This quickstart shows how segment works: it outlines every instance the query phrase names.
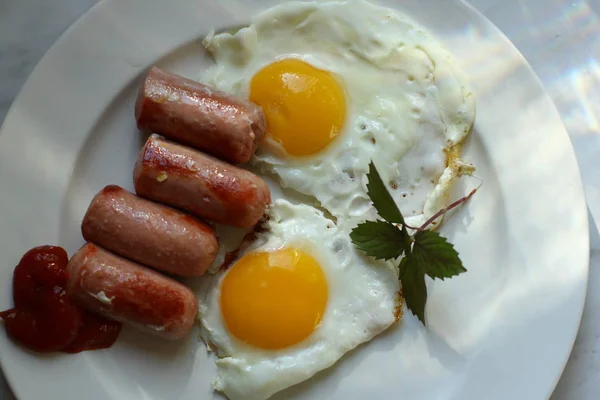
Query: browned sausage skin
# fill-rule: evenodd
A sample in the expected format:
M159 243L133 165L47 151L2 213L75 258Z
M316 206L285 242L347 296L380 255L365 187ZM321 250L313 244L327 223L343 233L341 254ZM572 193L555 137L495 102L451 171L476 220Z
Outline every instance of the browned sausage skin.
M135 108L136 123L140 129L162 134L179 142L206 152L235 164L248 162L256 150L257 144L266 133L266 118L261 108L255 104L243 99L235 97L202 84L162 70L154 66L149 72L139 93Z
M84 239L97 244L117 254L162 271L183 276L200 276L208 269L216 257L218 245L214 229L198 219L175 209L140 198L116 185L109 185L100 191L93 199L84 217L81 228Z
M69 276L67 291L74 300L83 307L112 319L132 325L142 330L170 340L181 339L192 330L198 310L197 299L190 289L180 283L157 272L115 255L91 243L87 243L70 259L67 269Z
M267 206L271 201L269 188L261 178L250 172L226 163L210 156L166 140L153 134L146 143L139 156L134 171L134 184L136 192L140 196L185 210L200 217L220 223L240 227L252 227L261 219Z

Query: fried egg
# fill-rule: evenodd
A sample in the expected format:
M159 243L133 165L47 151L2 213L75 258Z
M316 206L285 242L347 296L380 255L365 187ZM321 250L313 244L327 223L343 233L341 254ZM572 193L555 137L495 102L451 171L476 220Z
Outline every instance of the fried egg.
M281 185L313 198L336 218L375 217L375 212L367 195L366 178L369 163L372 159L409 224L420 225L445 205L448 191L465 166L458 157L461 143L471 130L475 115L474 99L465 80L447 51L429 34L398 12L360 1L290 2L272 8L257 16L251 25L234 34L224 33L205 37L204 44L216 61L203 77L203 81L216 87L248 98L262 107L267 117L269 133L261 145L253 161L260 171L274 175Z
M231 399L265 399L280 390L308 379L316 373L331 366L347 352L363 342L367 342L394 323L399 317L400 308L398 272L393 263L368 259L354 248L347 232L325 217L321 211L306 205L294 205L280 198L271 206L268 221L252 246L227 271L216 276L200 307L201 335L207 346L220 357L216 362L218 373L212 384L215 389L223 392Z

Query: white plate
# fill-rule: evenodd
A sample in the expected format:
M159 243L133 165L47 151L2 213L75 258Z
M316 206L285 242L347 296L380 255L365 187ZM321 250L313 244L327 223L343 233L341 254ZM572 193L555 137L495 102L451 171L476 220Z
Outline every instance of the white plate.
M276 398L309 398L362 399L366 398L527 400L548 398L566 362L578 328L585 297L588 269L588 233L585 203L577 165L568 137L554 108L528 64L504 36L477 12L458 0L379 1L408 13L442 40L468 74L476 95L478 112L475 132L467 143L464 158L475 163L485 184L471 202L446 221L443 231L455 243L469 272L449 281L429 283L428 330L423 329L411 315L382 336L347 355L333 367L311 380L279 394ZM111 182L131 188L131 168L144 139L135 129L132 103L143 72L152 64L195 78L210 63L198 40L213 27L219 28L247 23L252 14L280 1L121 0L101 2L67 32L40 62L12 106L0 134L0 254L2 258L0 309L11 307L11 271L21 255L36 244L59 244L72 253L83 243L78 226L93 193ZM0 333L1 364L16 395L22 400L48 398L100 400L111 399L203 399L211 396L210 381L216 372L212 359L194 336L182 343L168 343L126 330L111 350L65 355L38 356L22 350Z

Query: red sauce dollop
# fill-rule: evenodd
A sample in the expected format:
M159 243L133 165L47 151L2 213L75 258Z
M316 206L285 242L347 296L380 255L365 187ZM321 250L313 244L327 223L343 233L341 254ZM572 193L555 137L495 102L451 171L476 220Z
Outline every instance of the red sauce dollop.
M0 312L0 316L4 321L8 335L24 347L37 352L49 352L60 351L73 353L110 347L116 340L121 328L121 324L82 309L72 302L66 291L68 255L63 248L55 246L41 246L28 250L14 270L13 281L13 290L14 308Z
M77 353L82 351L102 349L111 347L116 340L121 329L121 323L106 318L91 312L85 312L83 316L82 325L76 337L69 345L62 349L63 352L70 353Z

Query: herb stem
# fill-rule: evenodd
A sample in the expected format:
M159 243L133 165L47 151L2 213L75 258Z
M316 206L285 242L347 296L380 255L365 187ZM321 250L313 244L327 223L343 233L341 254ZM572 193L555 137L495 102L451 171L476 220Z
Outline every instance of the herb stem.
M478 188L474 188L467 196L461 198L449 205L440 210L425 222L422 226L417 229L416 228L417 232L423 231L425 229L438 218L454 208L467 201L477 192ZM410 228L413 229L415 228Z
M419 229L420 228L415 227L405 224L404 223L404 227L410 229L415 230L415 231ZM402 224L398 224L401 226L402 226Z

